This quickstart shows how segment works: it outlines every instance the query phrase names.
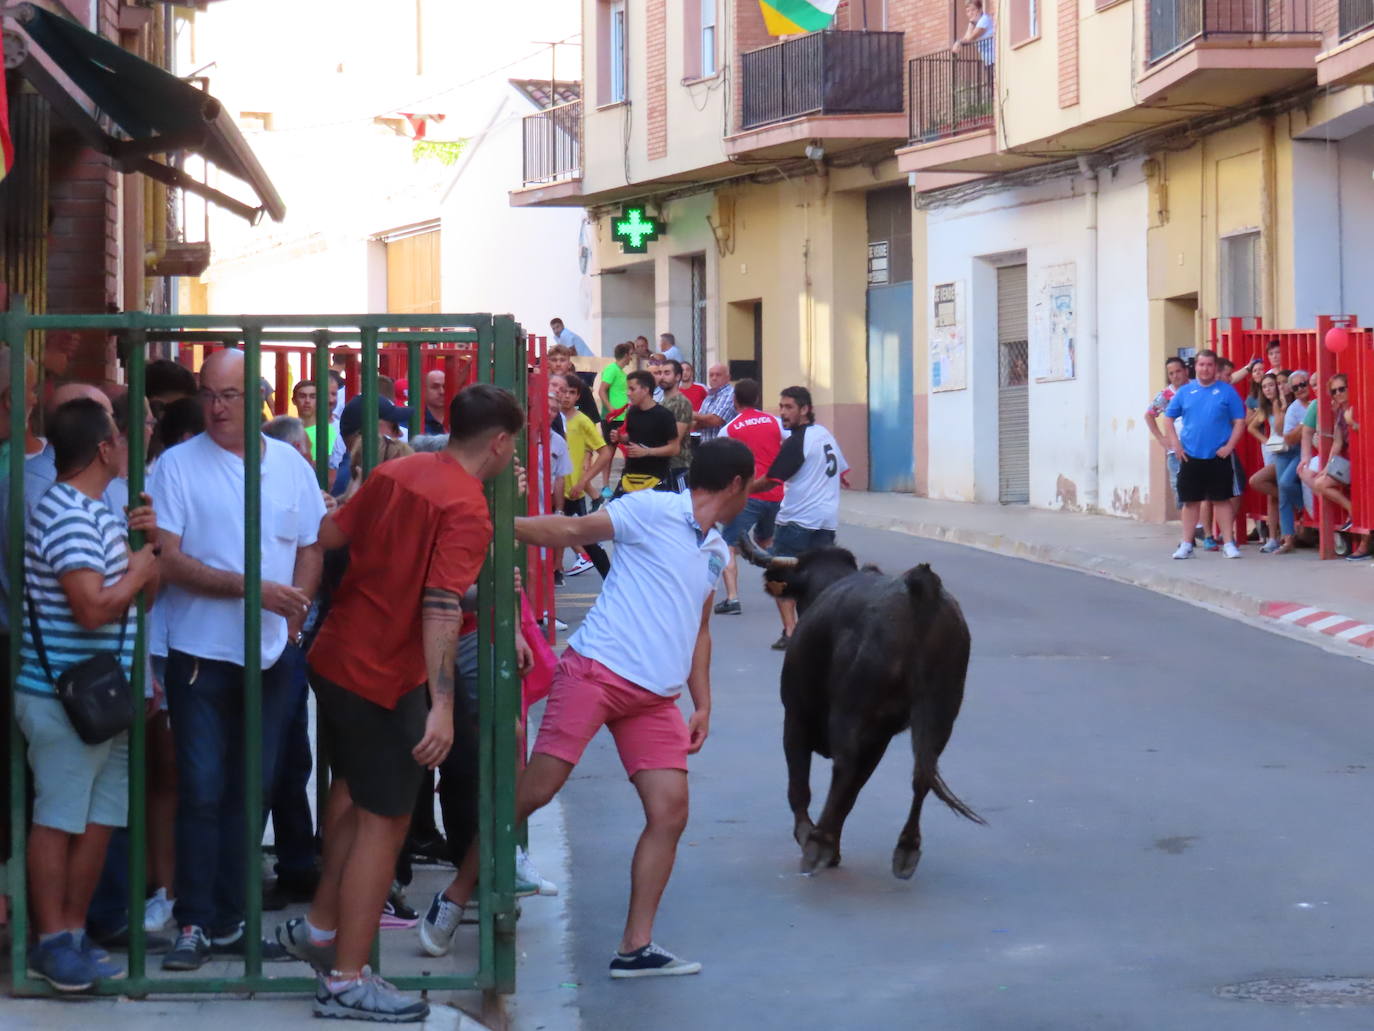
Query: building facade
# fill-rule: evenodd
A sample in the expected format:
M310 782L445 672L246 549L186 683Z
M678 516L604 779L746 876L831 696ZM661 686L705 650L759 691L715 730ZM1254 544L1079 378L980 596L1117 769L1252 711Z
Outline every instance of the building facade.
M671 330L701 357L761 376L767 395L795 381L809 385L867 486L958 500L1015 503L1160 520L1170 515L1165 466L1141 416L1168 356L1203 346L1212 317L1245 317L1273 327L1312 327L1317 315L1369 310L1365 223L1374 218L1374 7L1299 0L1062 0L986 0L994 33L964 46L968 9L947 0L845 0L830 31L777 40L766 36L755 0L583 0L583 99L558 113L559 161L532 161L528 132L524 175L512 204L582 206L592 227L588 290L600 344ZM628 252L614 227L633 208L663 228L641 253Z

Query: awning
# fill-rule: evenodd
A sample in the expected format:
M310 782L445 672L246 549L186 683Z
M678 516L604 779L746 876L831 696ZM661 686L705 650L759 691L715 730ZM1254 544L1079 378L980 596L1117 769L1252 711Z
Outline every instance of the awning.
M110 155L122 172L139 172L198 195L255 223L266 213L279 223L286 216L284 203L232 119L214 97L73 21L23 2L7 10L27 36L98 109L96 118L31 52L23 55L17 67L64 120L77 130L91 147ZM249 186L261 203L256 208L209 186L151 155L193 151ZM108 121L119 135L107 131L101 121Z

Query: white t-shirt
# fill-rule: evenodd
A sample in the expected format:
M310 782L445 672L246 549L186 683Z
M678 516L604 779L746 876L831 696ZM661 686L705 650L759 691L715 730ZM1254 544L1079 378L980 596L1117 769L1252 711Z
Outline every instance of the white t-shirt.
M574 472L565 436L550 430L550 462L553 479L570 476ZM543 465L543 452L541 447L538 454L540 511L547 513L552 484L545 479Z
M215 569L244 573L244 468L242 458L216 445L205 432L163 453L153 472L149 486L161 529L181 537L181 552ZM292 583L297 550L315 543L325 511L313 470L289 444L262 437L261 536L261 576L264 582ZM168 647L193 656L241 665L244 661L244 599L201 596L169 583L161 593L156 606L164 609ZM285 618L266 611L262 613L261 661L264 669L276 663L287 643Z
M835 438L824 426L811 424L793 430L783 445L770 471L770 476L785 483L784 497L777 517L777 523L790 523L809 529L837 529L841 486L840 477L849 467Z
M672 697L681 692L689 675L704 602L711 596L730 557L729 548L714 527L703 531L694 518L691 494L646 490L625 495L605 506L614 526L615 557L598 599L568 643L577 652L600 663L631 682L661 696Z

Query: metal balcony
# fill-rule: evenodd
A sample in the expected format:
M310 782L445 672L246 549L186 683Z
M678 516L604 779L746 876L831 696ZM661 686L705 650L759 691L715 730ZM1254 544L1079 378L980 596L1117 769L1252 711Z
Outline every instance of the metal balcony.
M1221 39L1242 37L1264 41L1293 37L1315 36L1316 30L1312 16L1310 0L1151 0L1149 10L1149 37L1148 60L1152 65L1199 39ZM1370 0L1342 0L1341 17L1345 18L1345 6L1362 7L1367 11L1374 7Z
M578 100L548 108L526 116L523 120L523 183L525 187L575 179L581 176L580 151L582 112L582 101Z
M946 49L913 58L909 64L909 92L911 97L910 136L913 143L929 142L991 127L995 124L995 75L990 48L980 42L962 46L956 54Z
M1374 25L1374 0L1339 0L1339 33L1342 41Z
M830 115L900 113L903 109L901 70L904 37L902 32L824 30L742 54L743 85L742 126L743 130L808 115Z

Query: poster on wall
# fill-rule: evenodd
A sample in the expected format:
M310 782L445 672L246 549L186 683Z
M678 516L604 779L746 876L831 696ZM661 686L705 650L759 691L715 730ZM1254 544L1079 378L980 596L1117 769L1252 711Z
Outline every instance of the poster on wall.
M1042 267L1037 288L1033 293L1034 308L1031 338L1033 373L1036 383L1073 380L1076 374L1076 267L1074 262Z
M962 283L955 282L936 285L933 290L933 302L929 337L930 357L930 391L935 392L963 390L967 387L967 369Z

